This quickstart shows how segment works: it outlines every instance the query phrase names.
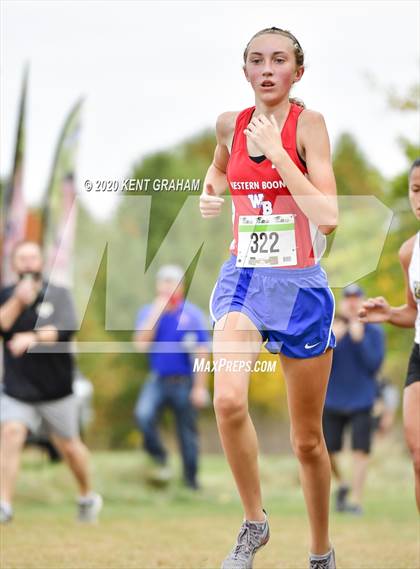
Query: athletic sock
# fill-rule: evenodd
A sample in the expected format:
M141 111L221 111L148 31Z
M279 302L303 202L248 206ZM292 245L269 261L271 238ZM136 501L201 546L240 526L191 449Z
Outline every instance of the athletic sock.
M315 554L310 553L310 559L315 560L323 560L328 559L328 558L332 553L332 548L326 553L321 555Z

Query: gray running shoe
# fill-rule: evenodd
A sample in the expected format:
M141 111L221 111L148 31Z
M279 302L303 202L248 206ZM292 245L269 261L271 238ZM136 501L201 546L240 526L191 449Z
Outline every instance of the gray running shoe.
M0 504L0 524L5 524L11 522L13 518L13 514L12 510L3 506L3 504Z
M92 523L97 521L98 515L101 510L103 506L103 500L101 496L96 493L92 493L88 500L78 499L78 521L88 523Z
M317 559L310 556L309 563L309 569L336 569L335 556L334 548L333 548L327 558L323 559Z
M239 532L236 544L228 556L224 560L220 569L252 569L254 556L258 550L268 542L270 534L267 518L265 522L261 524L251 522L246 520L242 525Z

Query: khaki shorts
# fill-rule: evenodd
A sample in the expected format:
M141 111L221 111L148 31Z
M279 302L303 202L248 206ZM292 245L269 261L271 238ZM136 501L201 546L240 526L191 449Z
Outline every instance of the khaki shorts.
M46 428L48 432L56 435L61 438L70 439L75 438L79 436L79 431L77 405L75 395L71 394L63 398L52 401L31 403L22 401L9 396L4 393L0 393L0 423L4 423L14 421L22 423L31 431L36 433L41 426Z

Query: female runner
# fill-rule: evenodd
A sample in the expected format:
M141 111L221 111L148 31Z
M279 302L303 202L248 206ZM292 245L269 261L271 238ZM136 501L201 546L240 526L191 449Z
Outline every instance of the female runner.
M403 399L403 408L404 428L406 440L413 461L415 477L415 491L417 506L420 513L420 308L420 230L401 245L399 253L400 262L404 273L406 285L406 304L398 307L391 307L383 296L366 300L359 313L360 320L364 322L388 322L400 327L415 327L415 336L414 343L409 361ZM413 162L409 172L409 198L414 215L420 221L420 157Z
M215 323L213 348L215 364L223 357L228 363L215 374L214 406L220 438L243 504L244 518L235 546L222 563L222 569L251 569L254 555L269 539L268 521L262 502L258 465L257 437L248 409L249 370L258 358L263 341L270 352L279 354L287 384L292 446L300 464L300 475L311 528L310 569L335 569L334 553L329 538L330 464L321 426L322 411L330 370L335 339L331 330L334 312L334 298L328 286L326 275L318 262L325 247L325 236L336 227L338 217L335 180L331 164L329 139L322 115L299 106L289 99L290 89L304 74L304 56L300 44L290 32L276 28L268 28L255 33L244 51L244 72L255 93L255 105L240 112L227 112L219 116L216 126L217 144L213 161L206 174L200 208L203 218L210 218L219 215L224 200L221 196L228 184L232 196L234 237L230 257L223 265L210 300L210 310Z

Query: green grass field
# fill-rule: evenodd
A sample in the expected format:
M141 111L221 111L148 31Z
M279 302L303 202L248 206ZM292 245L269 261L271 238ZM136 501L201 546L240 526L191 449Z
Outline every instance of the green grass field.
M197 493L188 492L176 481L162 491L145 485L142 478L142 457L138 452L114 452L94 453L93 458L96 487L104 495L105 505L100 523L94 526L81 526L75 522L74 486L70 475L63 465L51 465L35 451L25 452L23 468L18 482L14 523L1 527L1 569L16 568L66 568L70 569L99 568L119 569L128 568L216 568L232 545L242 519L240 503L223 456L207 455L202 457L201 468L203 489ZM389 440L378 445L373 458L366 489L365 516L358 518L332 513L331 532L339 569L416 569L420 566L419 545L419 522L414 503L411 466L401 441ZM255 569L283 569L307 567L308 531L303 499L297 476L297 465L292 455L261 457L261 469L265 503L270 515L271 541L255 558ZM173 466L179 469L179 464L174 457Z

